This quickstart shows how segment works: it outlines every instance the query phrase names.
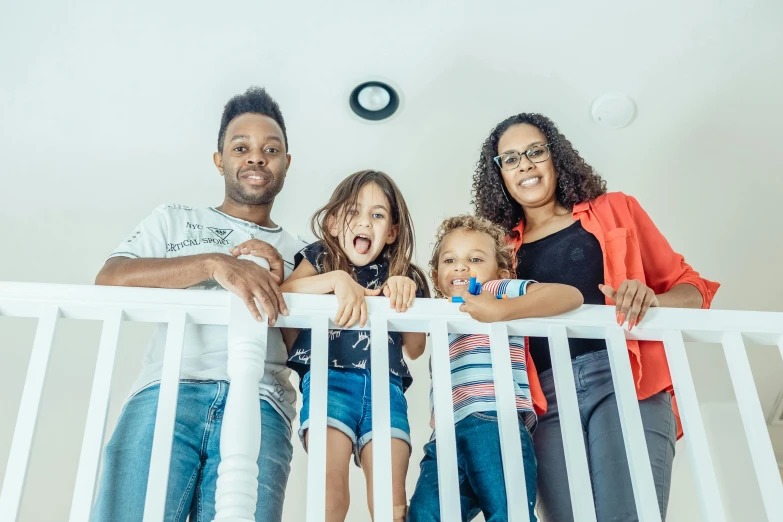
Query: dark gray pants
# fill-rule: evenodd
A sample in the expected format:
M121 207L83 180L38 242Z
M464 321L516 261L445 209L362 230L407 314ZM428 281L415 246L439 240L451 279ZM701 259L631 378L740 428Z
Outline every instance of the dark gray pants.
M638 521L615 395L607 352L603 350L578 357L572 363L580 413L594 495L597 519L601 522L631 522ZM538 375L548 403L547 413L541 417L534 435L535 451L538 463L538 499L537 510L542 522L572 522L573 520L561 430L552 371L548 370ZM662 519L666 513L677 430L669 392L661 392L639 403Z

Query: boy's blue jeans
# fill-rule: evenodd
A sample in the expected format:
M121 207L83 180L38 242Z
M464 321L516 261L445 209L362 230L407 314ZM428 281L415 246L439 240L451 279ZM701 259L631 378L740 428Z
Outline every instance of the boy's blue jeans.
M220 461L219 444L223 415L229 383L221 381L181 381L180 386L164 521L169 522L184 522L189 515L191 522L211 522L215 515L215 496L218 465ZM92 516L93 522L142 522L159 390L159 385L153 385L134 396L126 403L110 441L106 446L99 492ZM258 522L278 522L282 520L283 501L292 457L291 430L287 422L268 402L261 400L261 451L257 462L259 469L258 499L255 517Z
M455 425L462 518L464 522L471 520L483 512L486 522L499 522L508 520L507 503L496 412L473 413ZM429 522L440 521L439 494L437 472L436 441L432 441L425 445L425 455L421 463L420 476L410 503L408 522ZM535 522L536 482L537 465L531 437L524 424L519 421L530 521Z

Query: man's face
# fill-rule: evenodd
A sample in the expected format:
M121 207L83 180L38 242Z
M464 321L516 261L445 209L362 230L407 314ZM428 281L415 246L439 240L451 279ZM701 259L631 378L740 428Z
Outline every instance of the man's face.
M287 153L282 130L275 120L269 117L255 113L245 113L231 120L227 127L222 151L215 153L214 160L218 169L224 177L226 196L238 204L245 205L270 205L282 189L291 158Z

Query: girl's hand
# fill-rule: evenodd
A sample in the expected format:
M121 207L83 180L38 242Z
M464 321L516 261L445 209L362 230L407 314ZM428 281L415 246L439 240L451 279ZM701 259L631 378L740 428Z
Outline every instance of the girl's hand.
M348 328L359 322L360 326L364 327L367 321L368 313L365 300L365 296L376 296L380 294L381 290L380 288L373 290L365 288L356 282L347 272L341 271L333 271L335 279L333 290L338 300L338 309L334 321L337 326Z
M600 292L616 303L616 312L618 325L622 325L625 321L627 316L628 322L628 331L632 330L633 326L638 325L645 315L650 307L655 307L659 306L659 301L653 290L638 280L624 280L617 290L607 285L599 285Z
M416 296L417 287L415 282L411 279L405 276L393 276L388 279L383 289L383 295L390 298L390 306L398 312L405 312L412 306Z
M459 310L467 313L474 319L480 322L488 323L500 321L504 320L502 310L503 303L493 293L487 292L482 292L478 295L473 295L466 291L462 296L465 302L459 306Z

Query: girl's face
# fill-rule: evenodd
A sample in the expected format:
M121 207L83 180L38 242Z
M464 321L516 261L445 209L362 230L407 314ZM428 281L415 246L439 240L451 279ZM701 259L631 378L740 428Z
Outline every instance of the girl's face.
M542 145L547 143L546 137L540 129L533 125L527 124L518 124L507 129L498 142L498 155L513 152L517 152L523 154L517 167L512 170L500 170L506 188L511 197L524 208L537 208L549 203L554 199L557 183L557 177L551 155L547 160L541 163L533 163L524 154L532 145Z
M375 261L385 246L394 243L397 237L398 226L392 223L390 203L379 186L374 183L368 183L360 189L355 206L351 207L345 207L333 218L329 220L329 232L333 237L337 238L342 250L354 266L365 266Z
M495 244L493 239L487 234L473 230L457 229L447 234L441 242L437 268L432 275L433 280L442 294L447 297L458 296L467 291L471 272L475 272L477 281L481 283L492 280L510 277L508 271L499 269L496 258Z

